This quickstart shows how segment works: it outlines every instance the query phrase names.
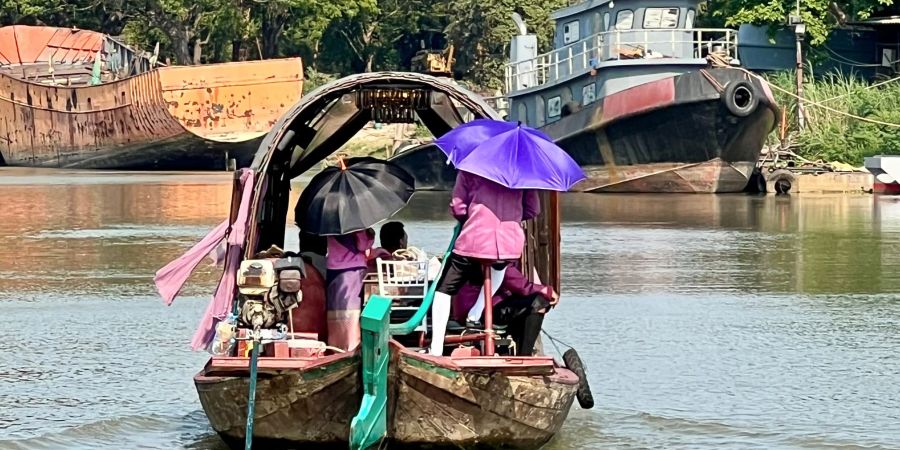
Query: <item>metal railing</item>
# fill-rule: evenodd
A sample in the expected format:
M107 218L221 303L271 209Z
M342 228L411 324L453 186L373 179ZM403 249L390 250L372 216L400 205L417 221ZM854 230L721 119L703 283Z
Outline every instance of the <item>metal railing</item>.
M620 30L598 33L571 44L523 61L508 63L505 68L506 92L508 93L543 85L595 67L602 62L627 59L688 58L702 58L711 52L736 59L737 45L737 31L728 29L649 29L647 30Z

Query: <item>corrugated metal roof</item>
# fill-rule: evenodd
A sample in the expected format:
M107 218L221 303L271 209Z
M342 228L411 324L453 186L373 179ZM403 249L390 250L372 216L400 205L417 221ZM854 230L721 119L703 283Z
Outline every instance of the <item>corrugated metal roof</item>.
M51 60L55 63L88 63L93 61L97 52L102 46L104 35L93 31L62 28L15 25L0 28L0 65L12 65L47 62Z

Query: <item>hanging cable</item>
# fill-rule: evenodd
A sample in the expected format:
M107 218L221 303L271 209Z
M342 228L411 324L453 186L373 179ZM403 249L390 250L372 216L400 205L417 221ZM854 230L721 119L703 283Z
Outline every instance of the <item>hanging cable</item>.
M821 103L804 98L802 98L791 92L776 85L769 83L762 77L744 68L739 69L750 75L757 78L762 82L766 82L771 87L793 98L801 100L808 105L816 106L836 114L856 119L861 121L896 128L900 128L900 124L881 121L876 119L872 119L837 110Z

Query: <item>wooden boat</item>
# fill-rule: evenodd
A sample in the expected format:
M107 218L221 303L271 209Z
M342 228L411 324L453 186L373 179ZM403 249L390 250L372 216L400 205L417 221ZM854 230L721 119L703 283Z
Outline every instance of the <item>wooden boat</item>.
M293 335L264 342L259 359L253 434L254 442L303 448L336 448L349 442L354 449L385 443L393 447L538 449L560 431L578 391L587 382L550 356L471 356L449 351L455 346L469 350L488 343L488 334L463 335L465 330L448 330L446 356L435 357L419 353L428 340L428 330L419 328L428 309L420 306L411 318L394 316L389 299L373 296L363 313L363 346L355 353L326 352L324 332L311 329L324 316L324 302L316 300L317 292L324 292L324 282L311 265L306 264L302 300L286 320L293 325ZM467 109L473 117L496 118L496 113L479 97L447 81L422 74L386 72L360 74L335 81L310 93L283 117L264 140L250 170L256 177L252 188L246 238L241 251L243 263L269 257L272 246L284 247L290 180L315 167L344 144L370 120L389 122L410 121L417 117L438 136L463 122L455 103ZM251 378L250 361L240 343L238 350L212 358L194 379L202 405L214 429L235 449L243 442ZM521 262L523 272L537 275L546 284L559 287L559 204L555 192L542 194L542 214L526 227L527 247ZM246 334L251 319L240 318L253 294L239 283L237 330ZM236 185L231 218L239 217L244 191ZM387 305L377 321L368 316L371 304ZM294 344L302 344L318 350L290 350ZM371 333L371 323L384 328L381 333ZM292 338L302 333L306 340ZM383 369L383 378L373 375Z
M226 168L229 159L234 159L238 167L247 167L262 139L281 115L301 97L303 79L301 62L298 58L195 66L151 68L149 55L139 54L111 37L91 31L17 25L0 28L0 163L16 166L104 169L204 170ZM100 72L98 78L91 75L95 69Z

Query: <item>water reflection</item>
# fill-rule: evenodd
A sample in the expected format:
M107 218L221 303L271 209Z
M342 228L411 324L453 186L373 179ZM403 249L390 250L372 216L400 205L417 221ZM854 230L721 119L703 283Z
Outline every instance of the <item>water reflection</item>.
M899 442L898 415L900 364L894 355L900 341L900 306L892 295L900 286L896 270L900 248L900 200L867 196L762 197L738 195L564 195L563 199L563 304L548 317L548 332L578 347L588 366L598 408L589 412L576 409L550 450L617 448L891 448ZM231 194L230 174L146 174L0 170L4 209L0 213L0 311L7 325L0 332L0 448L160 448L223 449L201 412L191 380L206 356L188 351L187 342L218 274L205 264L173 308L162 307L150 283L156 269L181 253L226 216ZM435 254L445 248L453 222L447 213L447 193L419 193L397 217L407 223L411 243ZM289 227L285 247L296 247L296 227ZM297 183L291 195L295 200L303 184Z

